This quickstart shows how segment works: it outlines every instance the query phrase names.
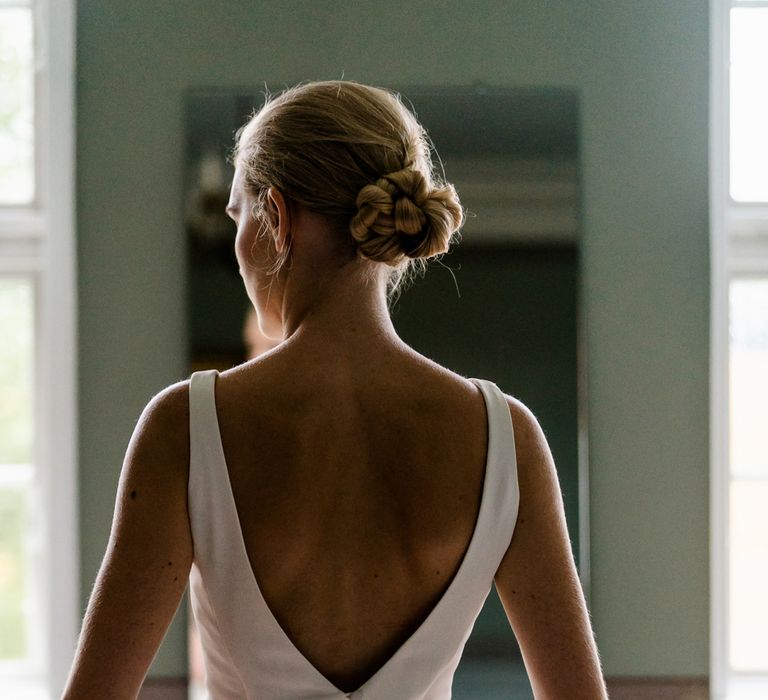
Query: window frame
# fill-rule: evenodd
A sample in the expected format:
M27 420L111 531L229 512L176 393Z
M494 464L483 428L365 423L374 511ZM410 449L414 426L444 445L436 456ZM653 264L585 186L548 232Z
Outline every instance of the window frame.
M34 55L34 143L35 193L29 205L0 206L0 274L24 274L33 278L34 312L34 379L33 414L34 430L32 491L36 513L32 536L41 542L37 560L33 562L31 580L36 603L41 604L32 633L37 642L32 662L34 667L0 679L1 684L15 678L43 696L59 698L68 674L80 625L80 571L77 472L77 309L75 215L75 0L30 0L21 4L32 8Z
M768 8L768 0L710 0L710 173L710 353L710 696L715 700L735 697L741 684L768 684L768 674L733 673L730 667L729 557L730 487L731 482L730 447L730 382L729 294L731 281L752 277L768 278L768 203L741 202L733 199L730 192L730 10L737 7Z

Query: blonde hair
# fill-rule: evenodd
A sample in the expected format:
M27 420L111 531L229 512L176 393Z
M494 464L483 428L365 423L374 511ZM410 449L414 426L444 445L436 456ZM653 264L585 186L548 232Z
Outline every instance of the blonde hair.
M273 223L266 205L268 187L274 186L288 199L332 220L352 253L391 266L387 294L392 297L414 266L424 271L427 259L447 252L454 236L464 222L464 211L453 186L439 178L431 160L432 145L424 128L395 92L350 81L335 80L302 83L271 96L266 94L264 103L237 132L231 159L240 161L245 183L254 199L253 216L266 223ZM288 249L274 271L286 263Z

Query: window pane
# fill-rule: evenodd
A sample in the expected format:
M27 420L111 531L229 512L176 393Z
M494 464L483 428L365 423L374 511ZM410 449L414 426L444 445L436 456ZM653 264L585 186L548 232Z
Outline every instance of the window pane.
M0 374L0 471L4 465L32 464L33 426L33 370L34 366L33 339L33 288L31 279L24 276L0 276Z
M28 633L32 609L28 597L31 591L27 574L30 549L27 539L29 528L28 506L33 466L33 429L34 291L32 278L20 275L0 276L0 401L0 660L28 657Z
M730 283L730 456L731 474L736 477L768 479L768 451L766 447L765 434L768 423L768 403L765 399L768 394L768 279L739 279Z
M731 451L730 520L730 666L737 671L768 671L768 645L765 640L768 621L768 538L768 453L765 446L765 434L768 423L768 404L765 399L768 394L768 279L746 279L730 282L730 374Z
M731 9L731 15L730 126L730 193L734 200L764 202L768 201L768 179L765 165L768 160L768 82L765 77L768 73L768 7L743 7Z
M24 541L27 520L25 490L23 486L6 486L0 479L0 659L15 659L27 657L27 631L28 627L27 612L30 606L25 602L27 585L26 576L26 561Z
M32 12L30 8L0 5L0 205L14 205L30 203L34 196L33 137L33 97L34 91L33 68L33 31Z

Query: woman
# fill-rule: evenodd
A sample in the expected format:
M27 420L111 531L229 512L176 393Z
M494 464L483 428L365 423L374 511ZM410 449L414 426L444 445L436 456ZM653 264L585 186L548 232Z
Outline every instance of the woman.
M212 698L362 698L396 700L450 698L452 676L476 616L494 582L519 643L536 698L606 698L599 661L566 530L561 494L550 449L533 413L488 380L467 379L418 354L396 335L387 304L414 266L447 251L464 218L454 187L437 180L424 130L395 93L347 81L301 84L269 99L238 133L234 156L235 172L227 211L237 225L235 247L241 275L264 334L281 342L258 358L223 372L198 372L158 394L145 409L130 442L120 480L110 542L88 608L65 698L135 698L188 581L205 654L206 683Z

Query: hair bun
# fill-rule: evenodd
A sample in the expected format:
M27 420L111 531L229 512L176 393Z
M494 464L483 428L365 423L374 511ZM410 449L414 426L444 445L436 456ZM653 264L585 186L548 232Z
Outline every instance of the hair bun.
M358 248L365 257L395 266L407 258L427 258L447 252L451 237L463 222L463 212L452 184L439 187L432 187L421 171L412 167L406 167L400 170L384 175L374 183L363 186L356 199L357 212L350 222L351 234L358 244Z

